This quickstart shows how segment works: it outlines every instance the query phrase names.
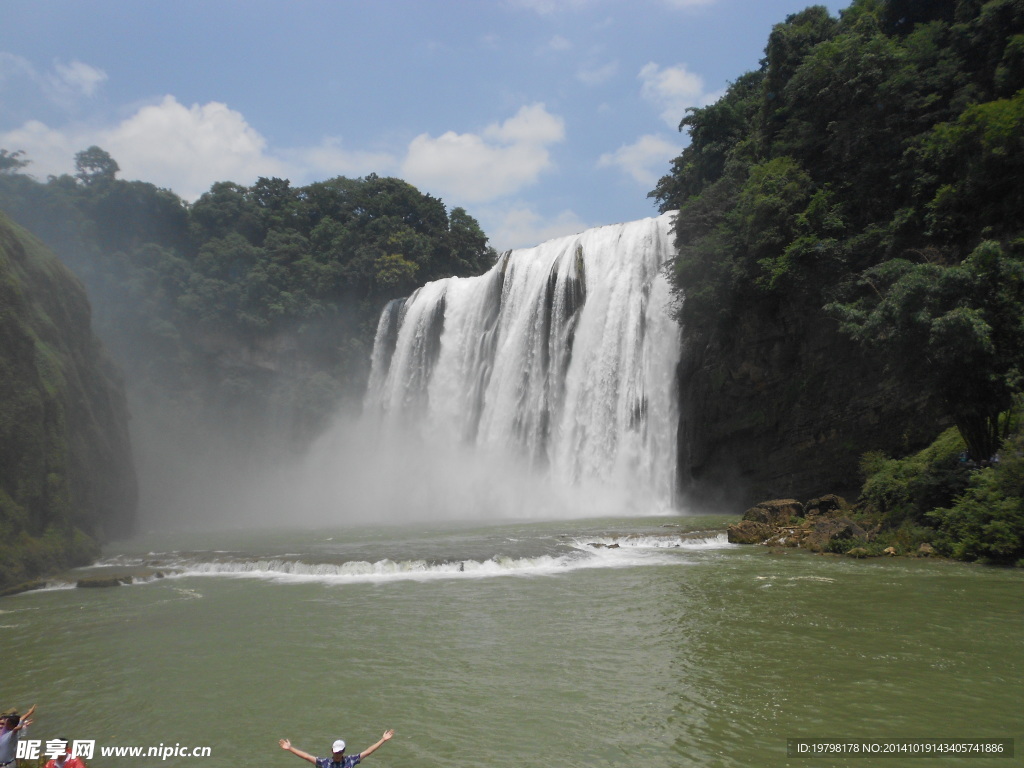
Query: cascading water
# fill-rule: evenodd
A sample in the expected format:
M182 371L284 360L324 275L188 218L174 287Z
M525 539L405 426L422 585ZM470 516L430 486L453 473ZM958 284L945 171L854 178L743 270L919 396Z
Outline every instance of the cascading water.
M381 314L364 412L379 421L385 433L398 434L407 446L412 439L431 457L447 451L464 451L454 471L468 474L467 462L486 460L489 471L476 484L492 488L515 471L518 482L555 490L566 512L620 514L626 512L647 513L671 508L675 483L677 410L675 374L680 348L679 329L670 312L671 293L661 268L672 253L672 213L660 217L599 228L504 254L487 274L471 278L451 278L429 283L404 300L393 301Z

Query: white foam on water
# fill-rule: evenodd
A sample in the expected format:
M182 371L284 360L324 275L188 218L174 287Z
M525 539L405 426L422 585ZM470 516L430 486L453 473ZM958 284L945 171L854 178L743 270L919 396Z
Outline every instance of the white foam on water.
M341 563L319 563L289 558L257 558L226 561L199 561L183 558L167 562L162 568L167 578L202 577L256 578L284 582L318 582L328 584L377 583L406 580L471 579L513 576L554 576L584 569L607 568L627 568L657 565L687 565L695 562L682 556L689 553L733 547L722 534L703 537L658 535L590 537L574 539L564 545L570 549L565 554L530 557L513 557L499 554L484 560L467 559L435 562L422 559L394 560L386 558L372 562L357 560Z

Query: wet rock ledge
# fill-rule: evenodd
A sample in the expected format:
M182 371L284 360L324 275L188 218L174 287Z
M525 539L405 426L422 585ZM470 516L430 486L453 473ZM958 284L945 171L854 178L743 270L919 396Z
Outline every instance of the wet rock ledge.
M878 524L867 527L852 519L853 507L843 498L834 494L828 494L803 503L794 499L779 499L760 502L745 512L740 522L729 526L727 530L728 540L732 543L764 545L774 547L796 547L820 553L833 553L859 557L899 554L893 546L876 552L879 545L872 546L880 532ZM930 544L924 543L910 555L929 556L936 554Z

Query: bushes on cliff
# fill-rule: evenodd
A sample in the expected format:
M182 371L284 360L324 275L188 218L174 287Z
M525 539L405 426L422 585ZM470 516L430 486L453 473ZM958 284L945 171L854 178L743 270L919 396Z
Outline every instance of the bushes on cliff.
M969 484L971 467L961 459L966 446L958 431L950 427L934 443L916 454L900 459L891 459L878 452L866 453L861 462L861 470L865 478L861 494L861 502L869 514L877 515L887 528L895 528L905 523L927 523L927 514L937 507L950 504Z
M763 346L776 345L757 380L738 377L732 391L747 386L749 409L780 414L777 439L792 428L784 391L761 386L773 376L837 389L834 358L823 365L814 350L826 347L867 374L859 388L880 387L898 404L910 401L919 420L859 434L856 402L839 418L852 439L882 448L918 447L941 431L939 416L957 425L975 462L987 461L1007 434L1000 418L1024 386L1024 189L1020 182L1024 161L1024 57L1024 5L1018 0L907 2L903 0L855 0L835 18L821 5L792 14L772 29L760 68L737 78L717 103L688 110L680 125L692 139L651 193L663 211L678 209L674 280L689 348L716 356L737 371L748 361L728 356L764 329ZM702 457L701 476L709 476L719 455L732 460L736 451L714 452L716 445L751 440L729 424L747 424L744 413L730 413L724 424L699 425L711 438L693 454ZM811 466L824 452L818 442L797 461L780 451L775 467L743 466L727 468L736 474L778 476L780 467ZM920 519L929 500L887 499L877 498L897 518ZM938 479L907 484L911 498L944 485ZM835 417L826 407L803 418L820 423ZM830 457L833 466L852 466L852 455ZM877 423L890 426L887 413Z
M1005 442L997 462L972 474L969 485L948 507L935 509L930 516L947 537L949 553L958 559L977 560L1024 565L1024 434L1018 434Z
M877 453L866 454L861 462L865 480L860 500L865 515L881 524L884 535L879 541L887 546L896 542L893 537L912 535L915 541L931 529L925 540L933 541L941 553L958 559L1024 565L1024 432L1017 431L1004 442L996 460L983 467L968 458L966 446L956 428L950 428L924 450L903 459L891 459Z
M77 530L62 530L52 527L39 536L32 536L24 531L12 537L4 537L0 544L0 591L38 577L89 564L99 556L100 549L94 540Z

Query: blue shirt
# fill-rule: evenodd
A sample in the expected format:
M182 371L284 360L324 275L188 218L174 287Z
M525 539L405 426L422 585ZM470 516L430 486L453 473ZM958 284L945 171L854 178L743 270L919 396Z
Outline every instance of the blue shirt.
M332 757L316 758L316 764L317 768L350 768L358 764L362 757L358 753L354 755L347 755L343 756L341 761L334 761Z

